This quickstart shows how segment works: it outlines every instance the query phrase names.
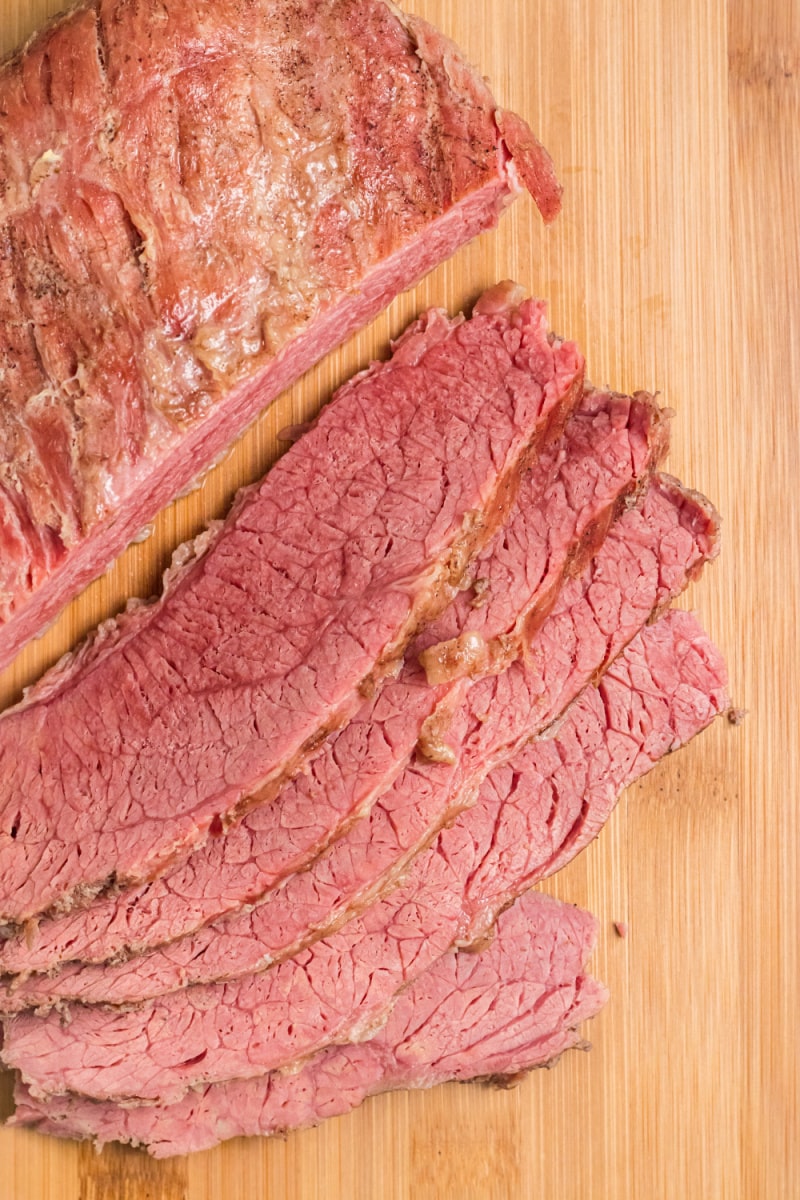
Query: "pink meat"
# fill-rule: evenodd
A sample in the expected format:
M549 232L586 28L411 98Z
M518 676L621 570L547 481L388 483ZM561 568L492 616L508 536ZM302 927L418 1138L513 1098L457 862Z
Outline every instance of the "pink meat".
M252 903L324 849L398 777L412 756L425 722L459 706L467 683L457 677L429 688L416 660L420 651L469 632L485 649L485 661L469 663L472 677L500 667L526 643L553 603L565 570L579 572L618 507L642 482L666 449L668 427L649 396L630 398L588 391L561 440L546 448L524 479L512 516L471 568L476 585L458 595L445 612L417 636L399 679L388 681L377 697L363 705L351 722L327 743L306 772L287 784L272 805L259 806L223 837L212 838L164 876L137 889L98 898L89 907L39 922L38 926L0 943L0 969L11 972L47 971L64 960L103 961L170 941L243 904Z
M433 311L406 331L389 362L376 365L343 387L312 429L284 455L261 483L241 493L226 523L195 542L193 562L175 569L161 600L101 629L98 638L47 675L19 706L0 717L0 920L16 922L97 891L111 881L137 883L157 874L207 836L209 827L270 799L330 732L355 714L367 689L391 669L420 624L444 609L463 580L471 558L491 537L516 493L520 472L537 448L558 433L581 395L582 359L574 346L549 339L542 305L529 300L515 306L513 288L504 307L462 322Z
M513 1076L537 1066L550 1065L557 1056L578 1043L577 1025L596 1015L606 1000L605 988L582 970L595 942L595 925L589 914L531 891L499 918L495 938L481 954L445 954L400 996L385 1025L370 1041L324 1050L294 1074L273 1073L260 1079L212 1084L190 1093L172 1106L123 1108L74 1096L37 1100L22 1083L16 1089L17 1112L11 1122L61 1136L142 1144L158 1159L203 1149L235 1136L270 1135L315 1124L328 1117L351 1111L370 1095L393 1089L429 1087L447 1080Z
M26 1013L5 1018L3 1056L37 1095L74 1091L99 1099L175 1102L191 1086L233 1078L251 1078L294 1063L331 1044L360 1039L382 1023L398 990L413 981L453 944L470 944L480 937L501 911L541 874L541 837L520 828L518 803L504 804L503 789L490 788L415 860L401 886L335 933L268 971L226 983L191 987L129 1011L73 1004L64 1021L56 1010L44 1017ZM546 820L562 790L573 788L588 754L600 753L599 772L591 772L608 811L608 797L708 724L727 704L725 663L691 614L674 611L643 631L624 652L619 670L611 669L590 696L588 708L579 704L566 721L575 731L558 735L558 760L535 768L543 781L542 790L533 785L533 802Z
M445 37L383 0L222 0L201 6L185 0L95 0L59 18L0 67L0 389L4 398L0 440L0 667L94 576L288 384L465 241L493 225L520 187L516 164L548 220L557 212L560 191L548 156L520 120L498 112L486 85Z
M563 712L587 681L598 676L653 611L671 599L680 584L716 549L715 525L709 526L709 506L661 479L648 490L641 509L630 510L619 519L579 583L566 585L572 602L560 601L529 646L526 661L513 664L505 675L478 683L453 711L445 739L455 758L452 767L418 760L410 762L365 820L359 821L309 869L294 876L253 908L213 922L190 936L120 964L66 965L56 973L9 980L0 991L0 1009L10 1012L67 1001L129 1003L150 999L190 985L236 978L269 967L328 934L383 893L443 826L474 801L489 770L510 758L512 775L523 772L515 753ZM592 801L585 825L597 832L607 818L616 792L601 792ZM680 539L683 570L670 588L659 577L663 547L665 565L670 563L668 547ZM605 620L593 618L592 604L598 595L604 596ZM576 831L570 842L571 856L588 840ZM562 799L561 816L570 822L571 791ZM634 577L638 584L627 610L627 584ZM609 587L615 579L619 589L610 605ZM541 874L549 873L545 856Z

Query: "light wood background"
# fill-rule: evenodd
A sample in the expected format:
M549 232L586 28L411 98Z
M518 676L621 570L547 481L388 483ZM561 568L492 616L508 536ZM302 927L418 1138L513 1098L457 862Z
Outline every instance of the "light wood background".
M738 729L721 724L627 793L599 841L548 887L596 912L602 929L593 969L612 986L613 1000L589 1032L595 1047L505 1093L463 1086L379 1098L322 1128L266 1143L239 1141L187 1160L155 1164L134 1151L90 1149L9 1130L0 1131L0 1196L21 1200L239 1200L297 1198L617 1200L775 1200L800 1196L797 1051L798 971L798 721L795 687L800 664L799 329L800 8L791 0L405 0L455 38L493 82L498 100L525 115L551 149L565 187L564 213L546 232L527 199L517 204L498 231L463 251L279 401L195 494L162 514L152 540L127 552L0 680L0 702L7 703L99 619L117 610L129 594L151 593L174 545L223 511L236 485L263 472L276 454L275 431L310 414L338 381L380 352L411 315L430 302L456 309L497 278L512 276L550 301L553 326L582 342L595 383L658 390L676 413L670 468L716 500L725 517L723 558L687 596L728 655L735 701L750 713ZM0 52L13 48L60 0L0 0ZM630 924L625 941L612 928L619 919Z

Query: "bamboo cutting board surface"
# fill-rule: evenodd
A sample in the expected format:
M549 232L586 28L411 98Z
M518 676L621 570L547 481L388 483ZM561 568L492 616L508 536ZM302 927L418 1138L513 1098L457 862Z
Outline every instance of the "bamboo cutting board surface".
M237 486L262 474L277 452L276 431L313 413L335 384L380 353L411 316L432 302L457 311L489 283L510 275L549 300L552 326L581 343L596 384L656 390L676 414L669 468L716 500L725 518L722 558L686 596L728 657L734 701L749 712L742 726L718 725L626 793L601 839L546 887L598 915L601 939L591 967L611 988L612 1000L588 1032L594 1045L505 1093L464 1085L373 1099L352 1115L282 1140L235 1142L185 1160L156 1164L138 1152L112 1147L102 1153L12 1130L0 1130L1 1196L21 1200L284 1200L533 1198L540 1200L769 1200L800 1195L800 1099L794 1042L798 993L798 726L794 693L800 658L800 507L798 503L800 331L800 103L800 6L793 0L410 0L410 7L450 34L492 81L498 101L526 116L555 157L565 191L562 217L545 231L527 198L515 205L496 232L468 247L282 397L192 495L163 513L149 542L133 547L0 677L0 702L5 705L100 619L118 611L130 594L151 594L174 546L223 511ZM59 0L0 0L0 53L12 49L59 6ZM628 938L615 935L614 921L628 922Z

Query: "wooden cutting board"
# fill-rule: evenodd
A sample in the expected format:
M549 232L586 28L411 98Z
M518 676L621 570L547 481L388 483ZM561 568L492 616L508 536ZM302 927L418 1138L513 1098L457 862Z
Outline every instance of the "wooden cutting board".
M572 1053L553 1071L537 1073L509 1093L462 1085L374 1099L350 1116L283 1140L235 1142L186 1160L155 1164L138 1152L109 1147L104 1153L11 1130L0 1130L0 1196L16 1200L238 1200L300 1198L619 1200L769 1200L800 1195L800 1104L794 1033L798 1003L798 724L794 695L800 662L800 544L799 467L800 258L800 8L795 0L407 0L408 5L449 33L492 80L499 101L525 115L554 154L565 189L563 215L546 231L526 199L505 216L501 228L463 251L287 393L234 448L198 492L163 513L149 542L133 548L0 678L0 702L6 704L99 620L117 611L130 594L151 594L174 546L223 511L236 486L263 473L277 452L276 430L310 415L337 382L376 355L415 312L432 302L456 310L490 282L510 275L550 301L553 327L581 342L595 383L656 390L676 413L669 467L715 500L725 517L723 558L687 596L728 656L734 700L749 712L739 728L722 722L627 793L598 842L546 888L595 911L601 927L593 971L610 984L613 1000L591 1028L592 1053ZM0 53L18 45L61 0L0 0ZM615 935L615 921L628 923L627 939Z

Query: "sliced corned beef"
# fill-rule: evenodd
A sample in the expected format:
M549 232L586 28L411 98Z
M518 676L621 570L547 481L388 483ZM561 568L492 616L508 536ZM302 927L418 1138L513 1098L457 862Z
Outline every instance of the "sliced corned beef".
M702 728L727 706L725 667L720 656L691 614L673 610L640 634L623 653L620 663L569 712L552 748L546 744L544 766L529 762L531 794L516 786L485 789L478 804L460 815L413 864L400 887L335 933L273 969L224 984L191 987L129 1011L73 1004L65 1021L57 1011L42 1017L27 1013L5 1018L3 1058L20 1071L35 1095L73 1091L102 1099L174 1102L191 1086L232 1078L249 1078L296 1062L330 1044L365 1038L383 1022L399 989L411 983L453 944L472 944L503 909L541 874L543 832L520 827L520 820L546 823L555 798L576 786L595 788L607 813L610 796ZM575 812L592 801L582 796L568 805ZM578 817L569 815L567 838ZM545 859L553 857L545 835Z
M565 570L579 571L619 506L639 487L666 448L668 426L649 396L630 398L592 391L586 393L561 440L547 447L523 479L513 514L472 566L473 586L458 595L446 611L414 640L399 679L388 681L375 699L363 705L351 722L328 742L306 772L284 786L273 804L258 807L223 837L211 838L185 861L148 885L98 898L87 907L48 919L0 944L0 972L47 971L62 961L103 961L168 942L245 903L252 903L322 850L385 791L410 760L425 720L429 751L433 726L462 702L466 688L454 679L429 688L416 659L420 651L470 636L478 648L469 665L473 675L499 667L527 641L552 604ZM454 656L436 651L439 662Z
M402 291L476 234L493 226L524 180L548 220L558 209L560 191L549 158L520 118L499 112L485 83L444 36L383 0L238 0L118 3L83 2L0 66L0 393L0 667L93 577L283 389Z
M211 1084L168 1107L120 1107L73 1096L37 1100L21 1082L16 1089L17 1111L11 1123L62 1136L94 1139L98 1145L117 1140L143 1146L158 1158L204 1149L237 1135L269 1135L308 1126L356 1108L367 1096L392 1089L429 1087L444 1081L514 1076L535 1066L550 1065L557 1056L578 1043L577 1025L596 1015L606 1000L606 989L583 970L596 938L593 919L583 911L531 891L499 918L495 938L480 954L448 954L439 959L400 996L385 1025L370 1041L323 1050L296 1073L273 1073L262 1079Z
M445 740L454 760L450 766L418 760L410 763L364 821L358 822L308 870L295 875L254 908L215 921L192 935L119 965L66 965L59 972L8 980L0 990L0 1009L9 1012L66 1001L131 1003L172 992L186 985L232 979L273 965L335 929L383 892L444 824L473 802L487 773L555 720L589 679L597 677L654 610L669 601L689 575L716 550L716 520L707 503L660 476L647 491L640 506L620 517L580 580L571 581L524 657L502 676L477 683L451 712ZM593 797L587 828L599 829L606 819L616 792ZM683 570L665 587L660 570L673 567L677 557ZM589 839L575 834L569 843L573 854ZM566 796L559 819L571 822ZM521 771L514 757L511 772Z
M224 526L197 539L191 562L175 569L161 600L101 629L94 641L44 677L19 706L0 717L0 919L13 923L86 896L111 881L138 883L162 870L205 837L211 825L269 800L331 732L358 711L365 691L391 669L419 625L443 609L463 581L471 560L505 516L531 452L557 432L580 397L583 361L575 346L548 338L543 306L509 288L466 322L434 310L408 328L387 363L377 364L342 388L311 430L283 456L260 484L242 492Z

